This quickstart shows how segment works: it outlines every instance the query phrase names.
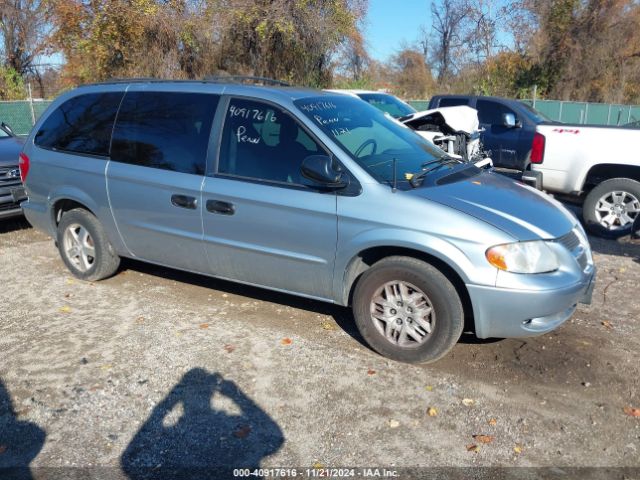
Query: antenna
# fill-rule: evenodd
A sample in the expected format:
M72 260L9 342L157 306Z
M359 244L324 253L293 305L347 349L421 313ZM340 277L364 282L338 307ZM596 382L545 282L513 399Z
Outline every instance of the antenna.
M397 189L397 158L393 158L393 176L392 193L396 193Z

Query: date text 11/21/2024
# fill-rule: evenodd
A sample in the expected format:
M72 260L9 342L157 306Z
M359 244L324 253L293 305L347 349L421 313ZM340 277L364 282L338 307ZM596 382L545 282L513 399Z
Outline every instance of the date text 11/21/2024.
M247 477L266 478L299 478L303 479L318 478L397 478L399 475L396 470L384 468L337 468L322 467L318 468L271 468L249 469L233 469L233 476L237 478Z

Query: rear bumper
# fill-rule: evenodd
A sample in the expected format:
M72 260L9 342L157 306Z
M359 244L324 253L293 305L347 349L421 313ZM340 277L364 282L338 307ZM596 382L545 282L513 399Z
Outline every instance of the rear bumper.
M543 174L539 171L527 170L522 173L521 180L522 182L535 188L542 191L543 185Z
M55 237L55 232L53 229L50 214L45 205L39 204L35 204L27 200L21 204L22 210L29 223L35 228L46 233L51 237Z
M571 317L579 303L590 303L595 281L595 268L593 273L579 282L563 288L548 290L515 290L502 288L473 285L467 285L473 308L475 321L476 335L480 338L513 338L534 336L543 334L555 329Z

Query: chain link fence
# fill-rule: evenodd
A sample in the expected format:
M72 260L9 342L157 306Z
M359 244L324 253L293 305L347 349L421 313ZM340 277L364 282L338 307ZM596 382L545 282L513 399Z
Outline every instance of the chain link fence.
M0 101L0 121L10 126L17 135L27 135L35 122L52 102L49 100L26 100L24 101Z
M640 105L609 104L589 102L579 102L548 100L521 100L532 106L551 120L563 122L563 123L593 125L608 125L617 126L640 121ZM428 109L429 100L415 100L407 102L419 111Z
M522 100L534 107L552 120L559 121L566 123L596 125L622 125L640 121L640 105L607 104L587 102L576 102L545 100ZM21 101L0 101L0 121L9 125L17 135L27 135L35 122L52 102L51 100L34 99ZM429 100L415 100L407 102L419 111L428 109Z

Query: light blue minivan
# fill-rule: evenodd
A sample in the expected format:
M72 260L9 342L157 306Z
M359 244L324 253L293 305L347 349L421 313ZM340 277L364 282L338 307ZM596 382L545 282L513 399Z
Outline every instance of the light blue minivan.
M60 96L32 129L19 160L28 200L21 205L30 223L55 238L63 261L76 277L95 281L115 274L122 256L352 307L358 330L375 351L394 359L409 362L433 362L450 350L466 329L481 337L520 337L547 333L568 319L580 302L590 302L595 270L588 240L577 219L552 198L522 184L455 159L361 100L342 95L299 88L246 85L208 81L166 81L130 80L84 86Z

